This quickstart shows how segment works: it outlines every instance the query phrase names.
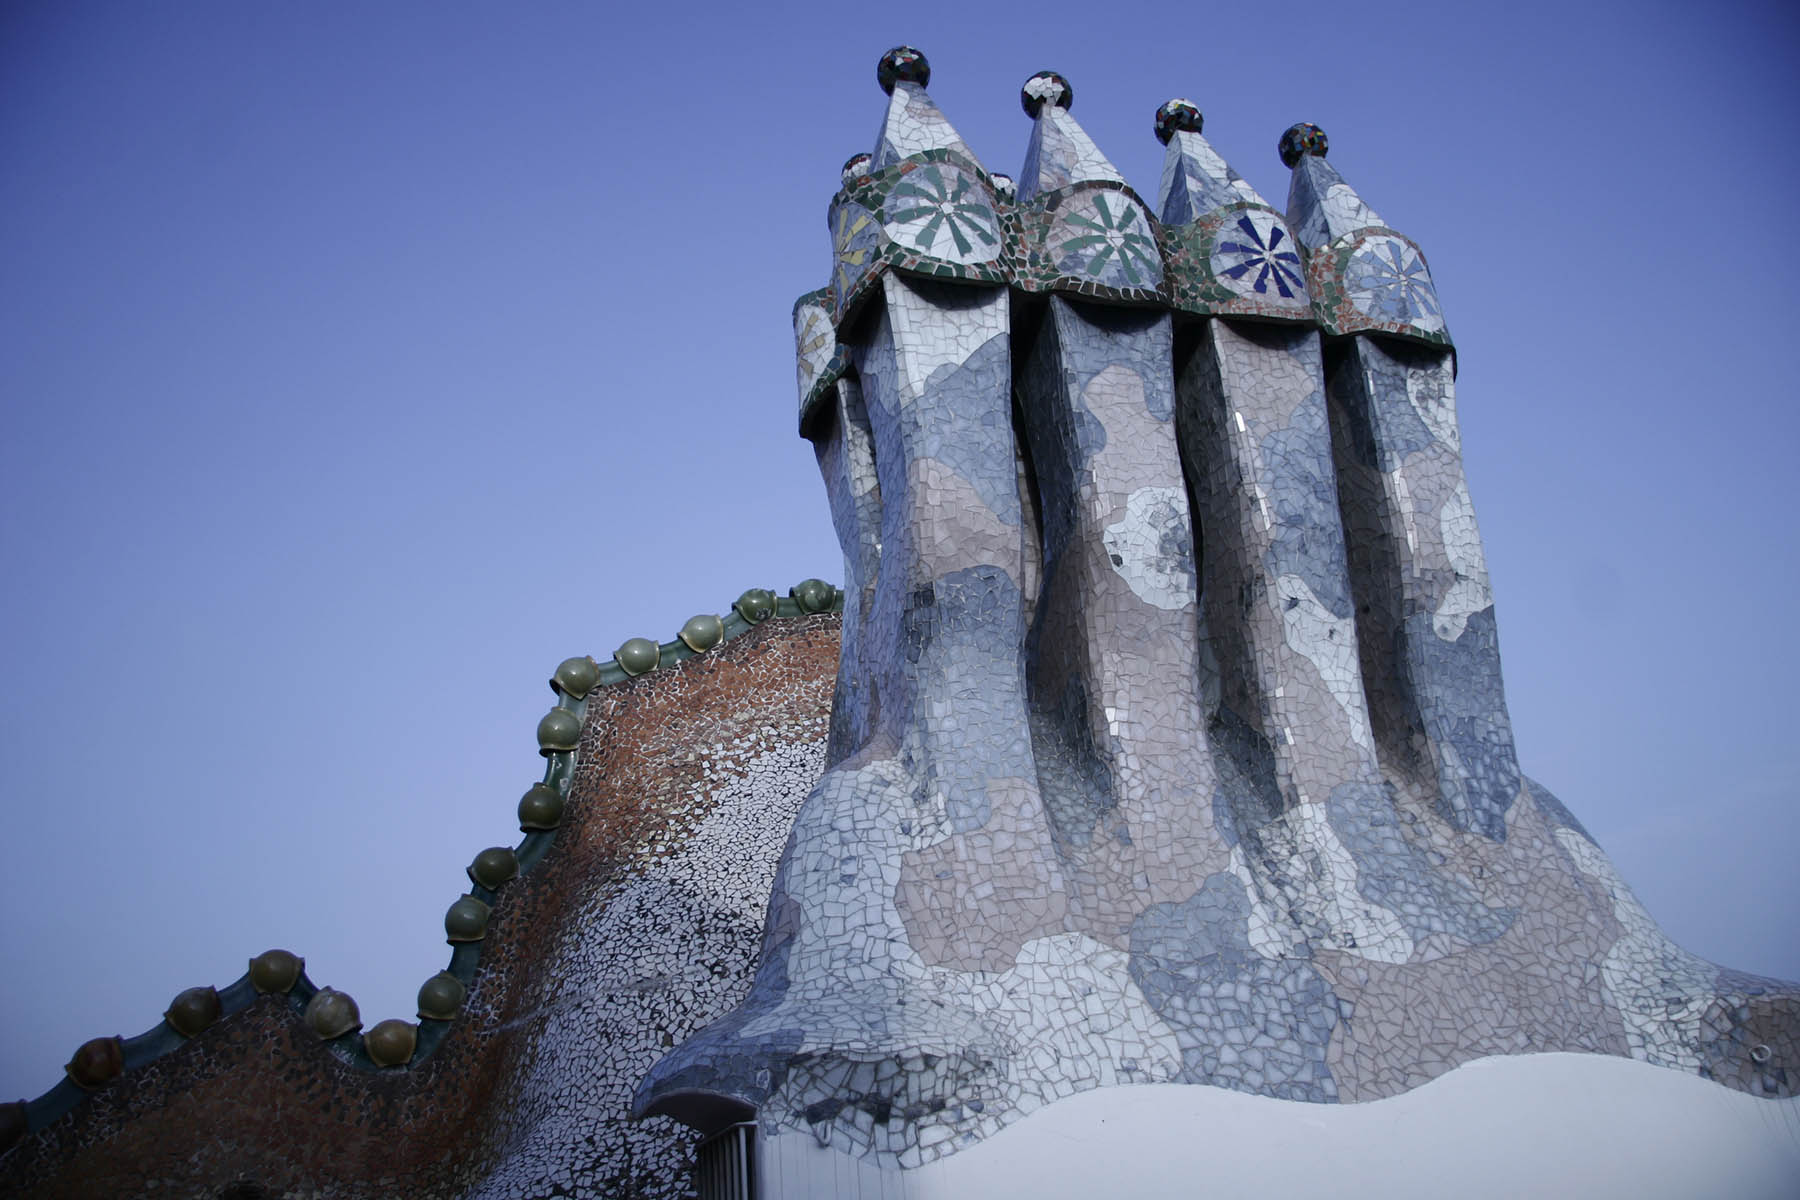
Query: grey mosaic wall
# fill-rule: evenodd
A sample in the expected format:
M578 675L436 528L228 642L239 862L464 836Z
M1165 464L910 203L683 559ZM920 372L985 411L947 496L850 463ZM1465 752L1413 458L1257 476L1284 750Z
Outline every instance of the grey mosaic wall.
M1476 1056L1562 1050L1628 1055L1764 1095L1792 1095L1800 1078L1800 988L1720 970L1669 943L1566 808L1519 772L1502 689L1494 608L1456 430L1453 349L1422 251L1380 219L1326 160L1323 132L1297 125L1281 141L1293 181L1285 215L1272 207L1206 144L1195 106L1172 100L1155 117L1168 154L1155 207L1132 190L1072 116L1067 81L1036 75L1020 97L1033 125L1016 186L985 169L929 97L924 56L899 47L879 67L890 100L874 153L850 159L830 210L836 249L830 285L795 305L802 431L814 441L846 562L845 634L826 771L799 810L772 889L755 982L739 1007L656 1062L635 1095L638 1111L694 1117L696 1096L728 1097L756 1108L765 1130L810 1129L820 1142L903 1168L942 1156L1061 1096L1118 1082L1189 1082L1316 1102L1362 1101L1406 1091Z

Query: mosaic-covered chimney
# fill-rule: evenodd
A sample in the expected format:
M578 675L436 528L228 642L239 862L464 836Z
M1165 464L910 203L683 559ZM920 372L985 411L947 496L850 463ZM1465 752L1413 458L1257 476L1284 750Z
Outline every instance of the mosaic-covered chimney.
M1630 1056L1766 1095L1792 1095L1800 1052L1800 991L1719 969L1669 942L1563 805L1519 772L1501 681L1494 609L1456 429L1454 352L1422 251L1385 224L1326 160L1324 132L1298 124L1280 140L1293 183L1284 216L1205 141L1198 107L1172 99L1154 117L1167 156L1154 210L1126 181L1074 118L1069 81L1044 71L1021 90L1031 128L1016 186L985 168L930 97L924 55L900 46L880 60L887 109L873 152L850 159L829 212L834 257L829 284L796 304L801 432L814 443L846 564L844 630L828 768L800 811L776 877L755 981L740 1007L663 1057L639 1089L636 1107L707 1125L755 1111L766 1133L795 1128L880 1167L913 1167L973 1144L1041 1105L1086 1089L1138 1082L1196 1083L1328 1104L1393 1096L1478 1056L1564 1050Z

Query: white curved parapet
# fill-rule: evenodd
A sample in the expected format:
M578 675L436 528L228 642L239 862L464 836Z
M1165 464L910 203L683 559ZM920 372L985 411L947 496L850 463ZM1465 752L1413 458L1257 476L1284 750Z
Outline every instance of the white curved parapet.
M956 1200L1014 1197L1048 1200L1306 1195L1389 1200L1517 1200L1522 1197L1630 1197L1641 1200L1726 1196L1739 1200L1789 1200L1800 1192L1800 1098L1771 1101L1727 1090L1700 1079L1618 1057L1556 1053L1476 1059L1411 1092L1369 1103L1327 1105L1275 1099L1212 1087L1159 1084L1096 1089L1049 1105L967 1150L902 1173L821 1146L805 1133L784 1132L757 1140L759 1196L766 1200Z

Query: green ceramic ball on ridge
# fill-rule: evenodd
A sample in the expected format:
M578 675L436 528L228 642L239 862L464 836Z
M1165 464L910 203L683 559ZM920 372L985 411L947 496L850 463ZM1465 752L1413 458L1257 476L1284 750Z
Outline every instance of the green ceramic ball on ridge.
M304 1022L321 1039L332 1040L360 1027L360 1015L354 1000L347 994L332 988L322 988L308 1001L304 1014Z
M403 1066L411 1060L417 1045L417 1026L403 1020L391 1018L381 1021L363 1034L364 1047L369 1057L378 1067L387 1068Z
M580 743L581 721L572 711L558 707L551 710L540 721L536 731L541 753L547 756L552 753L575 750Z
M724 633L722 620L718 616L711 614L700 614L689 619L682 627L678 634L679 639L696 653L704 652L719 644L723 639Z
M286 993L297 983L304 970L304 960L291 952L281 949L271 949L249 960L249 979L258 993Z
M776 599L773 593L767 589L753 588L745 591L734 603L733 607L746 622L753 624L759 623L774 614L776 610Z
M560 824L565 804L560 794L548 784L539 783L527 790L518 804L518 815L521 831L530 832L553 830Z
M212 1025L222 1016L222 1004L217 991L211 985L186 989L177 995L163 1016L168 1024L184 1037L191 1038Z
M509 847L491 847L479 853L467 868L467 873L472 882L493 891L518 875L518 862L514 850Z
M835 598L833 585L817 578L809 578L791 588L790 594L804 613L818 613L830 608Z
M421 986L417 1000L418 1015L421 1019L448 1020L454 1018L466 998L466 986L453 974L445 970L431 977Z
M551 680L552 687L561 693L581 700L598 684L600 677L600 665L589 655L566 658L556 669Z
M615 661L626 674L632 676L641 675L656 668L660 660L660 645L651 639L639 637L630 639L621 645L615 653Z
M70 1079L80 1087L91 1090L103 1087L121 1074L124 1068L122 1040L116 1036L90 1039L78 1048L65 1068Z
M479 941L483 939L491 910L487 904L472 895L463 895L446 911L445 924L447 940L453 943Z

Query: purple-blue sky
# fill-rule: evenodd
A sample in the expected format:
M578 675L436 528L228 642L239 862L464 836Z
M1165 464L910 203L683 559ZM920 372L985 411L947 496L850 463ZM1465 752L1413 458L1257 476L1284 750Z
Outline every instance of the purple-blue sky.
M1785 4L1139 6L1048 3L1025 6L703 6L12 3L0 11L0 822L9 901L0 936L0 1100L42 1092L86 1037L146 1030L182 987L229 981L270 945L302 953L314 980L352 992L367 1022L411 1014L417 984L448 961L440 922L475 851L517 839L513 804L542 770L532 735L555 663L723 609L743 588L842 575L810 449L795 435L790 303L827 278L826 205L845 157L871 146L882 108L873 63L899 40L931 56L934 97L992 170L1016 171L1030 131L1016 92L1031 72L1053 67L1073 81L1076 115L1139 190L1153 194L1161 165L1152 111L1174 94L1199 103L1213 144L1278 207L1288 186L1274 143L1298 119L1326 127L1335 164L1385 218L1425 247L1457 342L1467 467L1494 575L1510 702L1524 765L1579 815L1677 941L1730 966L1800 978L1800 747L1790 604L1800 588L1792 332L1800 289L1783 247L1796 193L1797 26Z

